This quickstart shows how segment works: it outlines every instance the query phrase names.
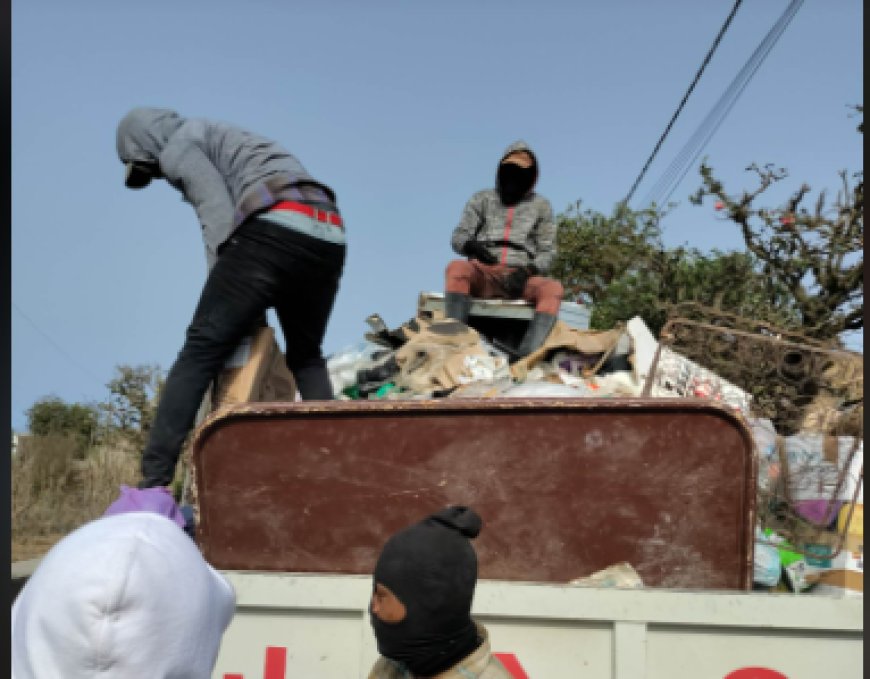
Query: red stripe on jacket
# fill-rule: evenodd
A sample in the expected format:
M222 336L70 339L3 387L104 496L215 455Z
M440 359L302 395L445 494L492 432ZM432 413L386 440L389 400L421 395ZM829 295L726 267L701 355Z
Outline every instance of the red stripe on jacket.
M515 208L511 206L508 210L504 230L504 234L503 239L506 244L509 240L510 234ZM507 253L507 245L503 245L502 250L501 263L506 265Z

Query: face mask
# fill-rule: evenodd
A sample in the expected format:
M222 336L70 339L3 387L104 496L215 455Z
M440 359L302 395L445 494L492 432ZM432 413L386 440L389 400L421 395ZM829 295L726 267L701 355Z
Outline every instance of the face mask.
M513 163L503 163L498 167L497 175L496 188L503 203L509 206L517 204L522 198L526 196L533 186L536 178L536 170L534 166L525 168Z
M385 623L372 614L371 621L380 652L383 656L403 663L415 676L430 677L450 668L473 652L480 644L476 626L469 615L477 576L477 559L469 540L477 535L481 526L480 517L467 507L449 507L393 536L384 547L375 568L374 581L388 587L405 606L406 615L399 623Z
M159 165L155 162L129 161L126 165L125 185L129 188L134 189L138 189L146 187L153 179L162 177Z
M481 641L473 621L467 616L455 622L447 621L436 622L414 607L407 607L406 617L399 623L385 623L371 613L371 621L379 653L385 657L403 663L416 677L431 677L449 669L476 650Z

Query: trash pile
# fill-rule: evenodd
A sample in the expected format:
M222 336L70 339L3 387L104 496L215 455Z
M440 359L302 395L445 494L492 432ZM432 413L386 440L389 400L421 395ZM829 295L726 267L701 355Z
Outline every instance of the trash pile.
M372 329L362 342L331 355L326 364L336 397L344 400L519 397L640 397L649 379L650 395L677 397L698 396L717 400L748 416L750 395L666 347L662 349L657 372L650 376L650 367L659 344L641 319L636 316L623 327L602 331L579 329L559 320L542 346L527 356L517 357L464 323L442 317L441 312L422 312L398 328L390 330L375 313L367 319Z
M778 436L770 419L749 419L759 458L758 488L760 501L759 512L770 511L769 515L761 516L755 537L754 582L756 589L863 597L863 440L853 436L837 436L808 431L789 436ZM790 540L785 537L786 532L795 535Z
M558 320L543 346L527 356L517 356L506 345L456 320L445 318L442 311L423 308L422 300L416 317L391 331L376 313L365 319L372 329L360 343L330 356L327 365L336 398L347 400L522 397L582 398L587 397L695 397L716 400L743 418L753 436L758 454L759 519L755 537L754 587L760 590L802 592L863 596L863 439L857 436L838 436L805 430L791 436L778 436L771 420L753 416L751 394L656 339L639 316L612 330L594 331ZM795 519L810 529L802 534L793 530ZM790 513L790 521L779 521L784 513Z
M578 587L613 588L634 589L640 589L644 587L642 579L635 569L628 562L621 562L596 572L589 576L572 580L567 584Z

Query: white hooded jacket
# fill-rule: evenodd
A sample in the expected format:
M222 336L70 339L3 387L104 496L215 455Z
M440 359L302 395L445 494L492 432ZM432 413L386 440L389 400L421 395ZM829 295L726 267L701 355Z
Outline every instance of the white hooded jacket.
M234 614L235 595L229 583L204 560L193 542L175 523L160 515L144 511L100 518L71 533L48 552L15 601L11 613L12 679L207 679L211 676L223 634Z

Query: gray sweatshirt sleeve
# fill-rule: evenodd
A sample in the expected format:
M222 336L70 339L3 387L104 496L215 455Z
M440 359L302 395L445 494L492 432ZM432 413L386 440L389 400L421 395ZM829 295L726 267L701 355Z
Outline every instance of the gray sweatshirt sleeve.
M217 260L217 248L231 235L234 225L234 208L232 200L223 177L207 156L195 138L188 135L176 135L160 156L161 168L169 181L181 190L185 201L189 202L194 208L201 226L209 271Z
M534 234L536 257L535 255L534 264L542 274L546 274L549 270L553 262L555 255L555 244L557 228L554 219L552 207L547 200L535 229Z
M451 245L454 251L458 254L463 255L463 249L466 243L474 238L475 234L480 226L483 222L483 196L479 193L471 197L464 209L459 223L452 234Z

